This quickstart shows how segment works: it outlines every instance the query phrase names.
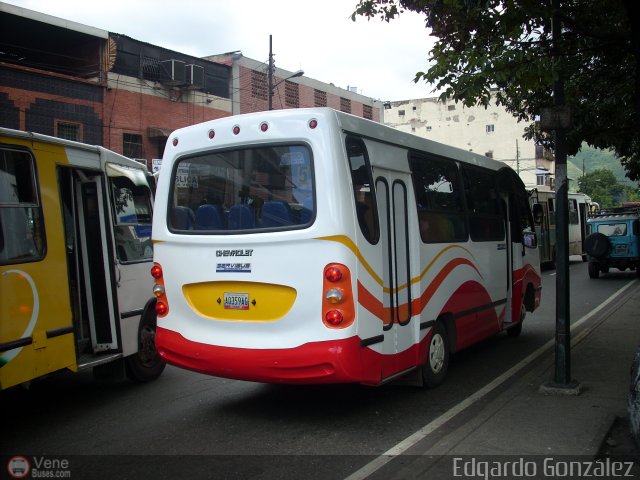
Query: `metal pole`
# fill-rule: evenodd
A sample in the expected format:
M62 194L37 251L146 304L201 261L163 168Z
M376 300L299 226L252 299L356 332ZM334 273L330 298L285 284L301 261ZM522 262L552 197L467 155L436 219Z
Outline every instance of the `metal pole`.
M272 110L273 86L273 64L272 41L272 35L269 35L269 52L268 75L268 110Z
M556 196L556 225L557 229L556 254L556 327L554 383L559 386L569 386L571 381L570 329L569 272L568 225L568 196L566 135L565 126L557 125L555 131ZM552 34L554 55L554 68L556 72L553 88L554 106L559 109L564 106L564 87L562 75L561 60L562 56L560 51L561 23L559 14L560 0L553 0Z

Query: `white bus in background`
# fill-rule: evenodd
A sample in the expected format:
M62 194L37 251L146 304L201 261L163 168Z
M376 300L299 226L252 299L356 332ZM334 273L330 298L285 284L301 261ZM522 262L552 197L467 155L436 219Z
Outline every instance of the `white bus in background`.
M517 174L501 162L404 133L374 122L327 108L270 111L229 117L176 130L168 140L158 182L153 228L155 293L158 318L156 342L159 353L170 364L216 376L270 383L358 383L376 385L413 373L416 383L434 386L445 380L450 354L502 331L518 336L526 311L533 311L540 303L539 259L527 193Z
M552 191L539 191L535 189L530 192L530 202L533 210L539 214L534 215L534 220L540 254L540 261L542 265L555 266L556 258L556 193ZM569 212L568 221L568 251L570 256L581 256L583 261L587 260L584 242L587 235L587 221L592 205L591 198L584 193L568 193L568 208Z

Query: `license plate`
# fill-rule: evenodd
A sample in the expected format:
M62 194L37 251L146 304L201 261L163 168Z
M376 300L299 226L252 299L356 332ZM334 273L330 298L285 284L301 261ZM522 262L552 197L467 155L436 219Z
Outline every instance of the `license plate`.
M627 252L627 245L616 245L615 248L615 253L625 255Z
M224 292L224 309L245 310L249 309L249 293L238 293Z

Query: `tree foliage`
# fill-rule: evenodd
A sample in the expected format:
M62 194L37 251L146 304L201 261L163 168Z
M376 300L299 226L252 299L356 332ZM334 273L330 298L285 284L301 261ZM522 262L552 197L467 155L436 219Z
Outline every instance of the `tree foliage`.
M578 183L579 191L585 193L600 205L600 207L605 208L620 206L623 201L639 201L637 189L620 183L613 173L607 169L597 169L577 179Z
M611 171L604 169L598 169L578 179L579 191L585 193L595 201L599 203L602 208L607 208L619 205L619 200L622 196L623 186L619 184Z
M562 20L562 36L555 48L552 39L553 0L360 0L352 17L361 16L389 21L407 10L424 14L426 26L437 40L429 55L428 69L416 73L414 82L425 81L441 92L441 99L452 99L467 105L487 105L492 101L503 106L520 120L530 122L525 135L542 143L550 143L552 139L538 128L536 120L542 109L553 105L553 82L558 78L563 78L565 101L571 110L572 126L567 133L567 153L573 156L584 142L596 148L612 149L620 158L632 180L640 179L640 74L640 3L635 0L560 0L556 16Z

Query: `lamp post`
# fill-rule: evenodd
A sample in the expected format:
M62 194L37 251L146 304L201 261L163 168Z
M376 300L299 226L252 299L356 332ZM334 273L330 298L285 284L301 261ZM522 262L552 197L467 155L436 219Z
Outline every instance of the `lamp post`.
M268 109L273 110L272 102L273 98L273 92L275 88L281 83L292 78L299 77L304 75L304 70L299 70L295 72L289 76L281 80L274 84L273 79L274 66L272 48L272 37L270 34L269 41L269 54L268 77Z

